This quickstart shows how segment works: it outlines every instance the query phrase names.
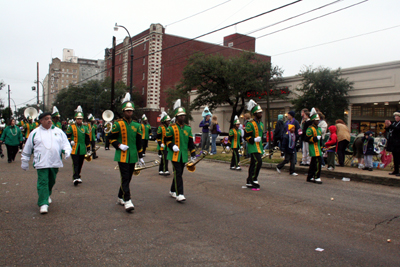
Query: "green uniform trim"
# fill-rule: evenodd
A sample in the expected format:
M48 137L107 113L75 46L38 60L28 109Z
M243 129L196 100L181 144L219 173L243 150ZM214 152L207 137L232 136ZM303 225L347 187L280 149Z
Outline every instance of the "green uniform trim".
M233 128L229 130L229 137L233 137L231 142L231 138L229 139L228 144L231 148L241 148L241 131L237 129Z
M317 157L322 156L322 153L320 143L321 140L319 140L315 137L320 136L322 136L322 133L321 128L312 125L307 128L306 133L307 139L305 140L309 142L309 155L312 157Z
M68 127L68 128L66 132L67 135L73 135L67 139L70 141L74 140L75 144L72 148L72 150L71 154L76 155L84 155L87 153L86 140L86 135L90 135L89 134L86 127L82 124L81 126L75 125L77 124L73 124Z
M185 163L188 162L188 155L189 139L191 138L193 139L192 131L190 126L186 125L181 126L177 124L174 124L169 126L167 130L166 135L167 139L172 137L172 141L167 142L167 147L171 142L174 144L178 146L180 150L177 152L175 152L168 147L168 152L167 159L176 162L181 162Z
M111 144L115 142L129 146L128 150L125 152L119 149L116 149L114 159L114 161L128 163L134 163L138 162L138 153L142 151L137 151L136 142L137 138L142 139L142 130L141 124L132 120L129 124L125 119L121 119L114 122L111 133L109 133L113 136L119 136L115 139L109 140ZM123 127L120 126L123 125Z
M141 124L142 130L141 128L142 132L142 139L147 140L149 140L149 138L151 134L151 125L149 124Z
M247 122L245 130L248 135L251 134L247 139L252 138L260 137L262 138L264 130L264 126L262 122L258 122L254 120ZM254 144L248 143L248 153L261 153L262 155L263 151L262 142L254 142Z

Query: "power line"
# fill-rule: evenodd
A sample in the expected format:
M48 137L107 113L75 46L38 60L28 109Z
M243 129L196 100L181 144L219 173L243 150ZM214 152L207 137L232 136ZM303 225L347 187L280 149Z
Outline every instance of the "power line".
M229 1L226 1L217 5L202 11L187 17L174 22L166 25L165 28L168 26L172 25L185 20L195 16L203 13L210 10L222 5L226 3L231 1L232 0L227 0Z
M342 41L359 37L375 33L379 32L384 31L395 28L400 27L400 25L396 25L396 26L391 27L374 31L366 33L353 36L340 39L332 41L319 44L302 48L294 50L281 53L273 55L273 56L277 56L281 55L298 51L316 47L324 45Z

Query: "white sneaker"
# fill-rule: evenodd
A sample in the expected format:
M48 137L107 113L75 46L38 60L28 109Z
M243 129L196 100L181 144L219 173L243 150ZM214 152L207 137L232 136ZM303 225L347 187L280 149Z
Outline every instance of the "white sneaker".
M164 172L163 171L159 171L159 175L164 175Z
M257 181L253 181L254 184L259 184L259 182Z
M52 200L49 196L48 201L48 203L51 204L52 202Z
M298 174L297 173L293 173L290 175L294 176L298 176Z
M126 204L125 203L125 201L123 199L119 198L118 197L117 204L122 205Z
M48 205L43 205L41 206L40 207L40 213L43 214L47 214L48 212Z
M328 167L329 172L330 171L333 171L335 169L332 167Z
M234 167L230 167L231 170L237 169Z
M176 198L176 194L177 193L173 192L170 191L169 193L172 198Z
M73 182L74 186L77 186L79 182L78 183L78 179L74 179Z
M241 167L239 166L235 169L237 170L241 170Z
M125 210L128 212L134 210L134 206L131 200L127 201L124 203Z
M77 180L78 183L82 183L82 181L80 178L78 179Z
M321 178L316 178L315 181L315 183L320 184L322 184L322 182Z
M276 170L280 175L281 171L280 170L277 166Z
M22 151L23 150L19 149L19 153L22 153ZM47 213L47 212L46 211L46 213Z
M164 175L170 175L170 173L171 172L168 171L164 172Z
M176 197L176 201L181 202L186 200L187 199L183 196L185 195L179 195Z
M213 155L213 153L209 153L209 155Z

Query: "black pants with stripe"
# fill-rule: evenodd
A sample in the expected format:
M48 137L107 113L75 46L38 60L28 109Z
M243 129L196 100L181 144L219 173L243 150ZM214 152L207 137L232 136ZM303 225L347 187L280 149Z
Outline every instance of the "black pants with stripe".
M185 163L179 162L172 162L174 174L170 192L176 192L176 196L185 194L184 193L183 186L183 178L182 178L184 167L185 169Z
M90 142L91 144L91 149L93 153L92 156L94 159L96 156L96 149L95 151L96 146L96 142L94 140Z
M8 162L10 162L14 161L17 153L18 153L19 147L20 146L15 146L7 145L6 143L7 150Z
M81 178L81 176L80 174L83 166L85 155L76 155L72 154L71 156L73 164L73 180Z
M167 155L168 153L166 149L158 151L160 156L161 156L161 159L159 167L159 171L165 172L168 171L168 166L169 160L168 162Z
M146 149L148 146L148 140L144 139L142 139L142 144L143 154L145 154L146 150Z
M322 159L319 155L318 157L311 157L311 160L308 173L307 180L308 181L312 178L317 179L315 178L320 178L321 171Z
M239 160L239 149L237 148L232 148L232 156L231 163L230 167L238 167L239 165L238 166Z
M118 164L120 172L121 179L121 183L118 194L118 197L124 200L124 201L128 201L131 199L130 188L130 184L134 170L135 170L135 163L128 163L118 162Z
M256 187L260 187L258 185L254 183L254 181L258 181L258 177L262 164L261 154L259 153L251 153L250 155L251 159L249 169L249 174L247 180L247 184L251 184Z

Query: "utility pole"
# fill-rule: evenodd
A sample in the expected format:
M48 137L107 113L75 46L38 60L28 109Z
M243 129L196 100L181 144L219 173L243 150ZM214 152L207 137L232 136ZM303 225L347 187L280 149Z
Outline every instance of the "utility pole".
M39 62L37 62L37 106L39 109Z
M272 158L272 154L273 148L271 148L271 134L270 117L270 106L269 97L270 91L269 86L269 82L267 82L267 122L268 136L268 140L269 156L270 160Z
M10 99L10 85L8 85L8 100L9 114L9 120L11 120L11 114Z
M115 86L114 88L115 80L115 52L116 42L116 38L117 37L113 36L113 42L112 40L113 45L112 54L112 63L111 72L112 70L111 77L111 111L115 112L114 109L115 109L114 98Z

